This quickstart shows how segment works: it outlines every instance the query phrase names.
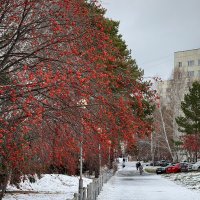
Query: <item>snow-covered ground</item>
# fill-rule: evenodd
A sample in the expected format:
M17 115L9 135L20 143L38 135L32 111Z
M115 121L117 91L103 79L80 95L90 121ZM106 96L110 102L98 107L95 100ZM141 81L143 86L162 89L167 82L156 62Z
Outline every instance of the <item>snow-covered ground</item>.
M74 193L77 193L78 189L78 185L79 177L75 177L71 176L54 174L50 175L50 174L42 175L42 176L41 180L37 178L35 183L31 183L27 180L23 182L21 182L20 187L19 189L13 186L9 185L8 187L8 191L12 191L13 192L11 193L6 193L5 200L57 200L61 200L72 199ZM84 178L83 177L84 187L86 187L91 181L92 183L92 179Z
M119 169L115 176L110 179L107 184L104 185L103 190L99 195L98 200L180 200L200 200L200 192L195 190L191 190L187 188L177 184L173 181L169 180L165 178L160 175L145 173L143 175L139 175L139 172L135 168L135 163L126 163L126 167Z
M186 186L186 187L191 189L198 190L200 191L200 172L191 172L189 173L181 173L171 174L167 174L161 175L164 177L174 181L175 182L181 185Z
M160 175L163 177L173 181L180 185L184 186L190 189L199 190L200 192L200 172L194 171L192 172L178 173L164 174ZM147 171L149 171L153 173L155 173L155 172L158 167L154 166L147 166Z
M182 173L174 174L160 175L145 173L141 176L137 170L136 171L135 162L126 162L125 168L122 168L122 160L120 159L119 169L115 176L114 176L103 186L103 190L97 200L180 200L200 200L200 172ZM69 200L73 198L73 194L78 191L78 185L79 177L63 175L53 174L47 174L42 176L41 180L37 178L35 183L30 183L30 181L25 181L20 183L20 188L12 187L14 186L9 185L8 189L9 193L6 193L5 200ZM92 181L92 179L84 178L84 188Z

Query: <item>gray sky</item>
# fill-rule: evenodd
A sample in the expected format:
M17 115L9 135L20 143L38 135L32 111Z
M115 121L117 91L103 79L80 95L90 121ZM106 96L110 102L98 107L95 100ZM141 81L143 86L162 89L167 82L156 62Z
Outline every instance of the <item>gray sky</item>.
M120 22L120 26L119 31L122 35L128 46L128 48L132 50L132 57L135 58L140 68L144 69L145 76L159 76L164 79L168 79L173 69L174 61L174 52L179 51L200 48L200 0L101 0L103 7L107 9L106 17L107 17Z

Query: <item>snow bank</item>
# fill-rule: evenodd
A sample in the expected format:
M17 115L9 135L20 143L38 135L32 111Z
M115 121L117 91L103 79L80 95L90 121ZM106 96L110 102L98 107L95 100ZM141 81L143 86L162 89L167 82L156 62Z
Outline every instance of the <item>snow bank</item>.
M43 177L40 179L36 177L36 181L35 183L31 183L27 178L24 182L22 181L19 185L19 189L14 186L10 185L8 186L8 190L15 191L23 190L24 191L28 191L47 192L47 191L54 192L62 192L68 190L69 186L71 188L77 189L74 191L77 192L79 177L63 175L59 174L46 174L41 176ZM92 181L91 179L84 178L84 187Z
M10 193L6 194L5 200L19 199L20 200L36 199L43 200L41 199L50 200L48 199L62 200L71 199L73 196L73 194L78 192L78 189L79 177L63 175L59 174L46 174L41 176L43 177L40 179L36 177L36 182L32 183L27 179L19 184L19 188L14 187L16 186L9 185L7 191L12 191L11 195ZM83 184L85 188L92 180L93 179L83 178ZM22 194L26 192L26 195Z
M174 181L178 183L179 184L184 185L188 188L193 189L200 190L200 172L192 172L188 173L181 173L171 174L167 174L161 175L164 177Z

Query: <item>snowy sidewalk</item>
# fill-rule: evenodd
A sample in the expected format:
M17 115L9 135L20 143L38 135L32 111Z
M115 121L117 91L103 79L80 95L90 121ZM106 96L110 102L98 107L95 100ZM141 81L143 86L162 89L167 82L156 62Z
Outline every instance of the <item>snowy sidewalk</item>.
M163 178L159 175L153 175L145 173L143 175L139 175L139 173L135 167L135 163L127 162L125 168L119 170L116 175L111 178L108 183L103 186L103 189L97 199L100 200L180 200L200 200L200 192L196 191L190 190L179 185L178 185L171 181Z

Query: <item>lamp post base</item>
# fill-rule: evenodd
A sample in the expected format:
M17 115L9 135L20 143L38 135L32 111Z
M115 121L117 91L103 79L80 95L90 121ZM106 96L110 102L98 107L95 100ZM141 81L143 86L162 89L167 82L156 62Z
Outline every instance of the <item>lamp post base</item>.
M82 200L83 198L83 180L81 177L79 180L79 200Z

